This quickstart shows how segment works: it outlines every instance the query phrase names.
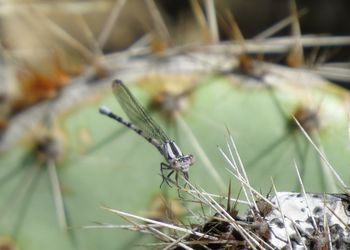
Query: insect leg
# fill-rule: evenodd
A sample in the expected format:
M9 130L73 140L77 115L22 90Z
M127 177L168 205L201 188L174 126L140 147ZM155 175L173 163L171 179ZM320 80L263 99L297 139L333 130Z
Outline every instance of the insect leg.
M189 176L188 172L182 172L184 176L184 177L186 180L187 181L189 181ZM184 186L185 188L187 186L187 182L186 182Z
M178 172L176 172L175 176L175 180L177 187L179 187L178 182Z
M165 176L164 171L165 170L171 169L171 167L165 163L163 162L162 161L160 165L161 177L162 177L162 181L160 185L160 188L165 181L170 188L171 186L169 182L169 178L173 172L172 170L168 175L169 176Z

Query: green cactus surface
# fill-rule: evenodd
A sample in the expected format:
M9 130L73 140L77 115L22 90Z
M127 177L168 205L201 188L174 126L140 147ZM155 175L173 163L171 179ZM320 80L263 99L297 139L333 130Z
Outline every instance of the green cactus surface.
M112 120L98 114L98 105L107 105L117 114L128 119L110 91L97 102L82 105L57 119L56 125L63 134L56 139L64 141L59 157L53 161L63 200L65 228L60 221L48 165L40 159L28 142L19 145L0 156L0 237L10 236L19 248L24 250L53 249L131 249L137 245L154 240L137 233L114 229L88 229L83 227L97 223L122 224L122 220L103 211L99 206L104 205L148 217L151 213L152 199L161 192L166 197L177 197L176 189L160 185L159 164L163 159L157 150L143 138ZM306 90L301 86L269 86L264 83L243 84L244 78L210 77L199 81L193 91L183 98L188 98L188 107L168 120L160 112L153 110L151 115L178 144L185 153L192 153L196 158L196 163L190 168L190 182L212 193L225 194L231 177L228 166L217 146L224 145L229 131L233 137L252 186L266 194L271 189L271 176L279 190L298 191L299 185L294 166L294 161L300 170L306 190L316 192L331 192L335 190L335 181L316 151L297 126L292 117L300 118L302 124L316 144L321 146L330 163L345 181L350 181L347 171L350 158L348 142L346 106L341 95L322 86L312 86ZM147 107L155 95L138 83L129 87L142 104ZM239 193L239 184L233 184L232 191Z

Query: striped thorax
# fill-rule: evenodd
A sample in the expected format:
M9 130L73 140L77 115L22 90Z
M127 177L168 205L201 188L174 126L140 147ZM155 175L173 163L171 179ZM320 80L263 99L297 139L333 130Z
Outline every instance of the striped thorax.
M180 149L176 144L174 141L167 141L163 146L163 150L162 154L163 154L167 161L174 170L184 172L188 172L190 166L194 163L194 159L193 155L183 155L182 151Z

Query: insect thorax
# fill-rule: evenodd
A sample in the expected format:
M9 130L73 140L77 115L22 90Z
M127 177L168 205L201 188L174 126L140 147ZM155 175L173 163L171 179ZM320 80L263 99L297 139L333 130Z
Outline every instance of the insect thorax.
M180 149L176 144L174 141L168 141L163 145L163 149L164 155L167 161L174 170L178 171L187 172L189 169L190 165L192 165L194 161L193 156L191 155L183 155L182 151Z
M179 147L178 147L174 141L168 141L164 143L163 148L164 155L168 162L169 161L173 159L179 158L179 157L183 156L183 154Z

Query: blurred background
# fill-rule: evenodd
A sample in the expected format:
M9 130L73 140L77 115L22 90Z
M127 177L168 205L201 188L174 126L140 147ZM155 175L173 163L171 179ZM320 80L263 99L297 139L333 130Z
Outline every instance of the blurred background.
M160 188L159 164L163 160L156 149L142 138L118 124L98 114L99 105L107 105L117 114L127 119L112 93L111 85L112 79L121 79L171 138L186 152L196 156L196 164L190 169L190 181L210 192L222 195L227 194L229 179L233 181L232 188L234 195L239 194L240 184L235 182L228 163L217 147L227 151L228 136L232 135L253 186L265 195L271 190L271 176L280 190L297 192L300 188L293 164L298 166L308 192L341 192L343 187L328 166L332 166L345 182L349 182L348 88L350 81L350 1L279 1L275 0L251 1L222 1L204 0L170 1L164 0L92 1L1 1L0 20L0 249L130 249L154 242L153 238L136 233L106 227L126 222L99 208L104 205L157 220L195 223L186 217L189 211L199 211L195 204L179 199L176 189L165 185ZM310 135L313 145L304 134ZM92 225L99 228L85 228Z

